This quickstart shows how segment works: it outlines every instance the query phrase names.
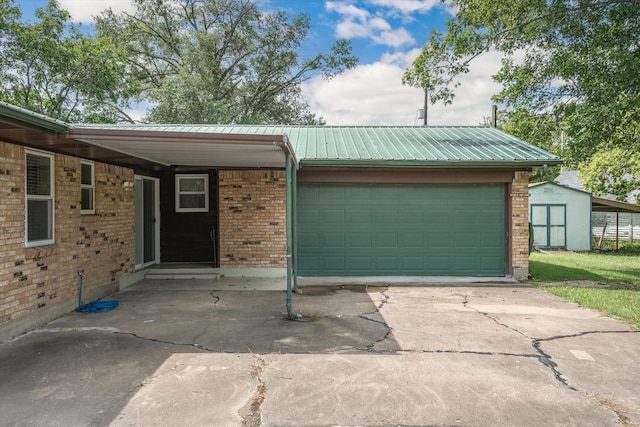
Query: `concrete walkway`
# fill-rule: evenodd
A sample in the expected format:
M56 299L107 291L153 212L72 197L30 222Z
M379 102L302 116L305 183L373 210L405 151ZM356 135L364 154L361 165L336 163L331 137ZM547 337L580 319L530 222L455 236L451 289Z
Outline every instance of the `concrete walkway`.
M299 322L286 320L283 291L237 291L237 283L218 290L211 281L143 281L114 296L121 306L111 312L96 314L71 313L30 334L0 345L0 425L25 426L402 426L447 425L470 426L505 425L531 426L550 425L601 426L640 425L640 371L637 367L640 334L625 325L531 287L510 284L461 286L395 287L335 286L303 287L303 295L294 295L293 308L305 317Z

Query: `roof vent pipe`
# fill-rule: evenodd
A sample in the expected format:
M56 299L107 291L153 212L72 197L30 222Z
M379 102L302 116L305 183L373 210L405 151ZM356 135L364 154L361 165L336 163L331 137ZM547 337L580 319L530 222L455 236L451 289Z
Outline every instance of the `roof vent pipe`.
M423 122L423 126L428 126L428 102L429 98L428 89L425 88L424 93L424 111Z
M493 104L492 107L492 116L491 123L492 127L497 128L497 112L498 110L497 105Z

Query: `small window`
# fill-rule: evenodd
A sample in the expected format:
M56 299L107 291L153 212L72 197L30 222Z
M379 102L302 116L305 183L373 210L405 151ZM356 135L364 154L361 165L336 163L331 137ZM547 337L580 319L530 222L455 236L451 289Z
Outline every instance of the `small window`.
M208 212L209 208L208 191L208 175L193 175L176 175L176 212Z
M89 161L81 160L81 214L94 214L95 212L94 200L95 194L95 172L94 163Z
M25 224L26 246L30 247L50 244L54 244L54 155L47 153L26 151L26 219Z

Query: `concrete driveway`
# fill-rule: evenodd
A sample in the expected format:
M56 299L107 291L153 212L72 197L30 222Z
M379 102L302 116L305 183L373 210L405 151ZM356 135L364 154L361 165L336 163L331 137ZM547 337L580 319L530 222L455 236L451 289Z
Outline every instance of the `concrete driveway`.
M203 280L145 281L114 295L121 305L111 312L96 314L71 313L30 334L0 345L0 425L29 426L420 426L554 425L597 426L640 425L640 334L623 324L530 287L514 285L399 287L306 287L302 295L294 295L293 307L305 317L297 322L286 320L283 291L240 291Z

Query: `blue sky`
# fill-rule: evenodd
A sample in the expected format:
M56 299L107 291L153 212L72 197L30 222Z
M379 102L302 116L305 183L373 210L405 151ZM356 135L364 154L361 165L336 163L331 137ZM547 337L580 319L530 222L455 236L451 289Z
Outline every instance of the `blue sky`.
M312 36L304 45L309 54L327 50L336 39L343 38L351 41L354 55L359 58L358 66L329 81L316 76L303 84L303 93L313 112L324 117L328 125L406 125L423 124L417 117L417 110L421 108L425 97L420 89L403 86L401 82L402 75L418 54L433 28L444 30L446 19L452 16L450 7L437 0L254 0L261 10L285 9L290 14L305 12L311 16ZM489 53L479 58L472 65L470 73L464 77L452 106L428 105L428 125L478 125L491 114L491 95L500 89L490 78L497 70L501 61L498 55ZM130 0L59 0L62 7L68 10L75 21L87 23L102 10L110 6L115 10L132 10ZM22 9L24 18L31 19L34 8L45 5L47 0L15 0Z

